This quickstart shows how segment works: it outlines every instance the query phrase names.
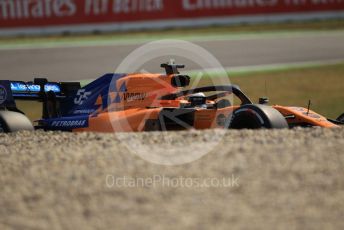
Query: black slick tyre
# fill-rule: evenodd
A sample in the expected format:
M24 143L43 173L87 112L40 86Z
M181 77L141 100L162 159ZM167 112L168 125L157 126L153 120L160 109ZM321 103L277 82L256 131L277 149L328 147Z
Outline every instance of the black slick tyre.
M280 112L270 106L264 105L260 105L248 104L242 106L233 112L232 118L230 124L230 128L237 129L261 129L259 128L274 129L289 128L288 124L286 120Z

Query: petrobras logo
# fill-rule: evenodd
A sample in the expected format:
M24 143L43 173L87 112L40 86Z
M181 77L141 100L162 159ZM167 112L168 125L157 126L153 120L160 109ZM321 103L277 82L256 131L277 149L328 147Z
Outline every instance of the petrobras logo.
M7 99L7 92L5 88L5 86L4 88L1 84L0 87L0 105L4 103Z
M87 127L88 125L88 121L85 119L79 119L77 120L60 120L52 121L51 124L52 127L67 128L78 128Z

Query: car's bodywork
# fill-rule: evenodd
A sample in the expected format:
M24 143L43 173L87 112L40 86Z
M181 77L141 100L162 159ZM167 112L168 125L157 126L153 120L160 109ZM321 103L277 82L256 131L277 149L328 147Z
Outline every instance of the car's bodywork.
M14 100L37 100L43 102L43 114L35 127L47 130L108 132L118 132L168 130L221 128L280 128L300 126L317 126L329 128L341 126L342 120L330 120L312 111L308 108L274 105L269 107L264 99L256 106L236 85L221 85L201 87L184 90L182 89L190 84L190 76L180 75L177 68L184 67L172 64L162 64L167 74L107 74L81 88L79 83L55 83L49 82L45 79L37 79L33 82L7 81L0 81L0 110L4 113L8 111L19 113ZM230 101L222 98L232 94L239 99L240 105L232 105ZM2 129L6 131L6 119L0 117L3 121ZM12 130L7 127L7 132Z

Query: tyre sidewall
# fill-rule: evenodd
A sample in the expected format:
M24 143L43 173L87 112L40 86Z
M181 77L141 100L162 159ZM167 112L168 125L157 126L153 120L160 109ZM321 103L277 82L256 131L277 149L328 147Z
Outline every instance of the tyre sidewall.
M288 128L288 124L282 114L278 111L270 106L262 105L255 105L251 104L242 106L233 112L232 119L231 118L230 128L234 128L238 129L247 128L255 129L262 128L269 128L267 129L276 128ZM242 124L246 122L248 124ZM253 128L252 123L254 126Z

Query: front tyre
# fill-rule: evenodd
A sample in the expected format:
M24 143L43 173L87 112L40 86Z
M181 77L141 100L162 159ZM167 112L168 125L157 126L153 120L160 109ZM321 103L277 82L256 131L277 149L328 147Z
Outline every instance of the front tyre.
M273 108L269 106L263 105L258 105L248 104L242 106L233 112L232 118L230 124L230 128L237 129L262 129L260 128L274 129L289 128L288 124L286 120L280 112Z

